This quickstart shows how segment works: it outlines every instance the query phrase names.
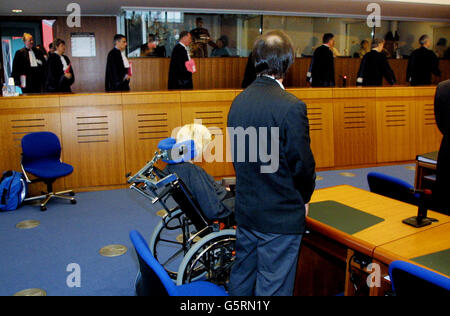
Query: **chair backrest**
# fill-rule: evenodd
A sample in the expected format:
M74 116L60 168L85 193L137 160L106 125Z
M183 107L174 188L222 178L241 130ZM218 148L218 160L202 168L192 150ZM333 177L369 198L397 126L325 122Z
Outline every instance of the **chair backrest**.
M419 201L418 197L411 191L414 187L410 184L400 179L391 176L376 172L370 172L367 176L369 187L371 192L375 193L398 200L414 205L418 205Z
M397 296L414 296L423 295L430 296L434 295L441 296L449 296L450 292L450 278L446 277L442 275L408 262L398 260L391 263L389 267L389 273L393 290Z
M22 139L23 162L32 161L43 159L50 159L59 160L61 153L61 146L60 142L58 138L54 133L48 132L36 132L25 135Z
M176 291L176 286L160 263L155 259L151 252L147 243L139 232L135 231L130 231L130 238L136 251L138 257L142 279L142 283L140 286L138 295L149 296L161 296L168 295L173 296Z

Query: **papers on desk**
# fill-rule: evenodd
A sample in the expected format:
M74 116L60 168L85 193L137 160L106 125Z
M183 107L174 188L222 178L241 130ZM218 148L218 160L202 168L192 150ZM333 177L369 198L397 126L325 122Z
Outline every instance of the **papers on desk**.
M438 152L436 151L437 152L425 153L427 154L418 155L416 158L417 161L432 164L437 164Z

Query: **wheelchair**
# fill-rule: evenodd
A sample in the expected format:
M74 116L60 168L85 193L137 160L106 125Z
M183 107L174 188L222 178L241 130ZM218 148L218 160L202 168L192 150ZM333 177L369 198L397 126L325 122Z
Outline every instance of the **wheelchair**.
M236 229L228 218L212 221L207 218L183 181L175 174L168 174L154 165L160 160L170 164L188 161L196 157L194 142L190 141L178 143L172 138L167 138L160 142L152 160L133 176L127 175L127 180L131 189L150 199L152 204L160 203L166 212L162 219L153 231L149 243L150 250L154 256L166 270L171 278L178 285L184 284L199 280L205 280L226 287L234 260L235 254ZM175 202L176 206L172 208L168 206L168 199Z

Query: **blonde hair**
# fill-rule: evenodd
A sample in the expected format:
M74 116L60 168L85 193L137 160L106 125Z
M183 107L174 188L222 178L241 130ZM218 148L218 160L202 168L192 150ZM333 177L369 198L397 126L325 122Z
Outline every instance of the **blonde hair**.
M197 155L201 153L205 150L207 145L211 142L212 138L211 132L209 130L206 126L199 124L194 123L192 124L188 124L183 126L178 132L176 136L176 141L177 143L189 140L193 140L194 142Z
M28 33L24 33L22 39L24 42L31 37L32 38L34 37L32 35Z

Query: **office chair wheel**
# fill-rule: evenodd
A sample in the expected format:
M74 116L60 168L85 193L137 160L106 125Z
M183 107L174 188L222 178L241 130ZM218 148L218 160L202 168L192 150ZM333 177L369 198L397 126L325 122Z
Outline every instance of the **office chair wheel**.
M78 202L74 199L69 201L72 203L70 204L75 204Z
M231 270L235 257L235 251L236 231L232 229L228 229L217 232L212 232L193 245L186 254L179 268L177 278L177 285L185 284L197 280L204 280L226 287L229 281Z
M184 241L189 239L190 232L193 228L188 224L186 228L186 217L183 211L177 207L171 214L164 217L155 228L149 242L149 248L153 255L166 271L173 280L177 280L177 273L179 265L190 247L190 245Z
M45 206L41 206L40 209L42 212L46 211L47 209L47 207Z

